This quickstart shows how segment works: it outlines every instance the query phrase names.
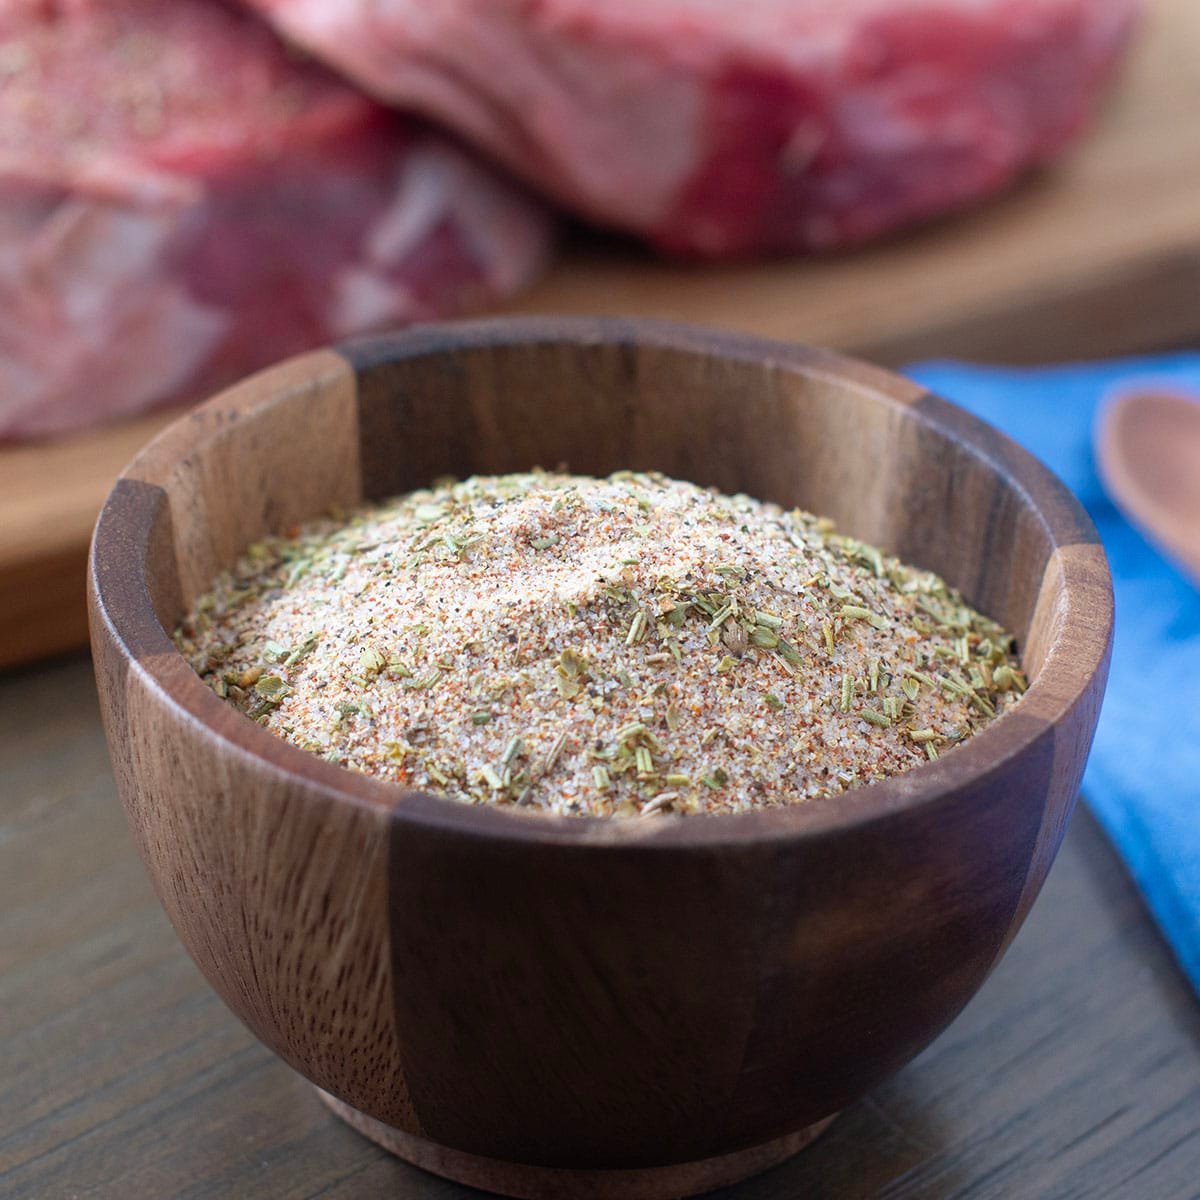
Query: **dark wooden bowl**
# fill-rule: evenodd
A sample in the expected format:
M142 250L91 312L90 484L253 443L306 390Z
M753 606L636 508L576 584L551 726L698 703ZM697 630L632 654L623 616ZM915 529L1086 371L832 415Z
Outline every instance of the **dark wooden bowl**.
M906 1063L956 1016L1003 953L1044 881L1075 799L1105 683L1112 621L1110 578L1091 523L1046 469L994 430L899 377L813 349L642 322L532 319L430 327L293 359L228 391L174 424L137 458L115 485L96 526L90 569L92 636L105 721L120 791L140 850L175 929L215 989L257 1036L321 1089L344 1117L413 1162L453 1178L521 1196L669 1196L742 1178L800 1147L826 1119ZM443 473L501 472L564 463L582 473L641 467L831 515L844 530L941 574L1017 633L1033 684L1019 706L942 760L829 801L741 815L604 822L467 806L344 771L277 739L221 701L195 677L166 635L191 601L249 543L327 508L412 489Z

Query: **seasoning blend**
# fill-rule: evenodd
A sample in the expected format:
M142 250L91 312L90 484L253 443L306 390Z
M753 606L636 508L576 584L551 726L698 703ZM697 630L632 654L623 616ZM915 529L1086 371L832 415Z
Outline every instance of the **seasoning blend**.
M195 606L176 634L176 644L215 692L282 737L343 766L466 802L522 806L556 813L607 816L733 812L827 796L904 771L951 748L1013 704L1026 686L1008 633L967 606L943 581L834 531L829 520L655 475L625 471L603 479L540 472L454 481L310 524L288 536L257 543Z

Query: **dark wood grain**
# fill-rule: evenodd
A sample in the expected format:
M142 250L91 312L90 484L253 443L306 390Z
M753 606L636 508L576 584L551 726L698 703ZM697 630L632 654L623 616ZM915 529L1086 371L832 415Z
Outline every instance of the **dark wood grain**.
M397 1200L465 1200L482 1195L418 1171L375 1147L326 1111L311 1087L256 1041L222 1004L179 945L137 860L111 779L88 662L76 660L0 679L0 1195L7 1200ZM1121 868L1087 812L1079 809L1038 903L1005 959L950 1031L868 1099L848 1109L821 1140L782 1167L719 1194L720 1200L1010 1200L1013 1196L1052 1200L1194 1200L1200 1190L1200 1008L1170 960Z
M428 1144L419 1159L458 1179L518 1195L656 1199L726 1183L780 1156L799 1136L889 1077L947 1027L996 964L1041 886L1074 801L1106 676L1112 613L1107 565L1085 514L1042 466L1000 434L896 376L819 350L690 328L629 321L511 320L432 326L294 360L230 390L162 434L121 477L97 524L90 577L94 649L116 779L136 841L174 928L217 992L263 1041L328 1094L404 1135L388 1145ZM1017 709L935 763L832 800L713 819L606 822L460 805L341 770L276 738L214 697L174 650L165 633L212 575L256 538L360 495L386 494L439 476L562 463L592 473L648 467L834 516L843 529L939 571L1018 634L1033 684Z

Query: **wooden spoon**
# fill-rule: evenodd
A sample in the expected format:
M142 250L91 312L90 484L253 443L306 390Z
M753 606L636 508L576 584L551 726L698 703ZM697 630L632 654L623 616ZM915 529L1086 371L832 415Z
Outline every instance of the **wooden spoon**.
M1200 397L1166 391L1131 391L1115 398L1101 413L1094 440L1100 472L1110 496L1128 517L1200 582Z

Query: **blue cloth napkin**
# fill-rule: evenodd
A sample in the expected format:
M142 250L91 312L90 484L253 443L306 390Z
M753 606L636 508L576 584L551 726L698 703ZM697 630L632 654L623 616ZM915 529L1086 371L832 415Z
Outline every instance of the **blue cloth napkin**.
M1120 852L1196 991L1200 992L1200 591L1126 521L1104 492L1092 454L1093 423L1100 403L1115 385L1169 383L1200 392L1200 352L1033 369L997 368L946 362L917 363L905 372L925 387L957 403L1008 433L1056 472L1082 501L1098 528L1113 570L1116 598L1116 633L1109 685L1083 787L1084 796Z

